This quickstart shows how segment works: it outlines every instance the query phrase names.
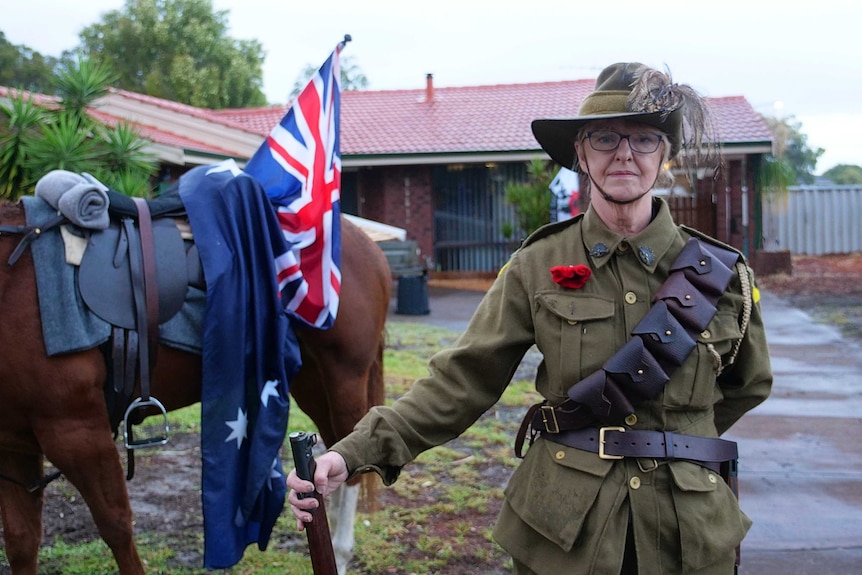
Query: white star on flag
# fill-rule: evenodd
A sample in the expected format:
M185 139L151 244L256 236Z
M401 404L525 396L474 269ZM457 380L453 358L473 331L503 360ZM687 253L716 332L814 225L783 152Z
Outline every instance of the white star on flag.
M261 401L264 407L268 407L268 398L272 396L273 397L278 397L279 395L277 388L278 380L274 380L265 381L265 385L261 393Z
M241 408L237 408L237 419L232 421L226 421L225 424L233 430L231 432L224 442L228 442L234 439L237 441L237 449L239 449L243 441L247 436L247 432L248 420L246 415Z
M270 475L270 479L280 480L283 476L281 472L280 472L278 468L279 464L279 459L276 457L273 462ZM272 481L267 482L267 488L271 491L272 489Z

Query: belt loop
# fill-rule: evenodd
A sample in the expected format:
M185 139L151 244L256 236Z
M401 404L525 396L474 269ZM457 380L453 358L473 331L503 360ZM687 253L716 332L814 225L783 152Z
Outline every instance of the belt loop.
M666 458L671 460L675 458L674 435L672 432L664 431L663 433L664 437L665 449Z

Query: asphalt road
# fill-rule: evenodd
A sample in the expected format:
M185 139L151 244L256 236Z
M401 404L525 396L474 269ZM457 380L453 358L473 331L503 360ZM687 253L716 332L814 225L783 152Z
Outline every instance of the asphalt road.
M755 522L741 548L741 575L841 575L862 574L862 346L841 337L838 328L814 322L808 314L765 292L761 304L770 347L775 381L772 397L737 423L724 437L740 442L740 499L743 510ZM427 314L397 314L397 291L390 310L391 320L418 321L462 331L483 294L479 292L429 287ZM400 310L422 311L412 300Z

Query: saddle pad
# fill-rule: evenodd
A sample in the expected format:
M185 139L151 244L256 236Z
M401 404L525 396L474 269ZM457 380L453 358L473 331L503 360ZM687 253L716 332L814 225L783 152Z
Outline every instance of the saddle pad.
M136 329L136 319L131 272L128 254L128 242L121 222L113 221L107 229L91 235L79 269L78 280L81 297L94 314L113 325L128 329ZM181 235L172 218L154 220L152 224L154 237L160 324L168 320L178 312L184 303L188 285L186 255Z

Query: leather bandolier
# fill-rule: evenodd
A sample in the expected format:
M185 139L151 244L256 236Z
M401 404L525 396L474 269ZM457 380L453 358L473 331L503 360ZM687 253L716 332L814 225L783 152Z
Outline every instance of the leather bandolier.
M530 445L539 434L550 441L597 453L603 459L619 459L626 457L687 460L720 472L728 479L735 467L737 451L735 442L712 438L688 436L670 432L626 429L622 424L633 425L636 421L635 406L659 395L675 369L680 366L695 348L698 335L705 330L717 311L716 304L731 282L739 253L691 237L672 265L669 277L654 296L651 308L633 330L631 339L604 363L603 367L569 388L568 399L557 405L551 405L547 401L534 405L529 409L516 438L515 450L517 457L523 457L523 444L529 434Z

